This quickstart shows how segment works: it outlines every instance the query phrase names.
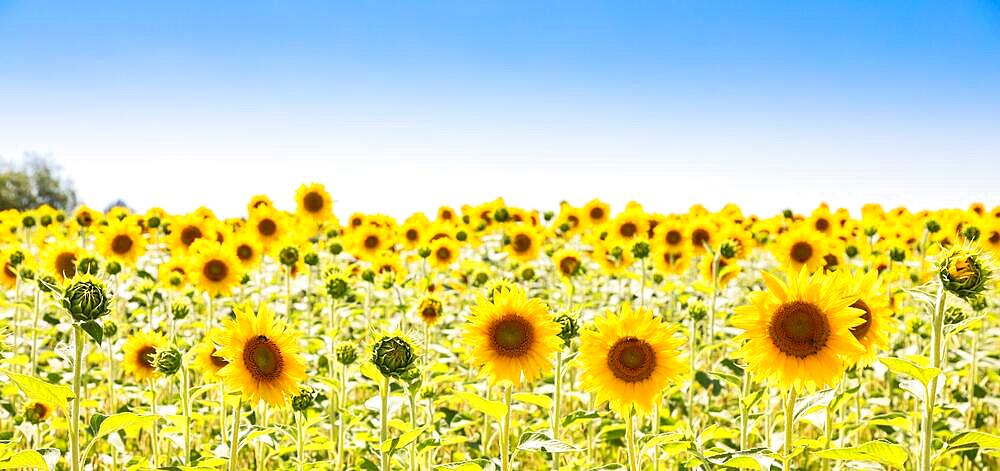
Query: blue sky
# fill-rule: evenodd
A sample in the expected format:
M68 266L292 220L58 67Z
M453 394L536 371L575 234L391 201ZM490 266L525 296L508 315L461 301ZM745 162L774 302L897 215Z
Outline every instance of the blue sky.
M855 208L868 201L924 207L964 206L973 200L1000 201L1000 1L853 1L453 2L0 2L0 157L15 158L27 151L51 154L73 178L85 201L99 207L120 196L139 210L155 205L182 212L204 203L226 214L237 214L251 195L265 191L287 206L298 183L317 180L328 185L342 216L356 210L396 214L504 196L515 204L552 208L563 198L580 204L598 195L619 205L634 198L653 210L679 211L698 201L714 208L731 200L762 214L789 206L806 211L820 201Z

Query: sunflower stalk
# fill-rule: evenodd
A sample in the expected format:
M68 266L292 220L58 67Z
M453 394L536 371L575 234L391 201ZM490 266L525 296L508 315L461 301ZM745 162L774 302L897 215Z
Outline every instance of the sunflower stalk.
M232 419L232 427L231 438L229 446L229 450L230 454L227 469L229 471L235 471L237 468L237 460L239 448L239 426L243 403L241 396L237 403L234 407Z
M794 408L797 396L795 386L789 388L786 396L784 406L785 434L783 470L788 471L792 470L791 463L794 451Z
M510 426L512 411L512 386L508 384L504 386L504 398L505 412L504 419L502 423L500 442L500 451L501 455L502 471L511 471L510 456Z
M80 471L81 467L80 444L80 404L82 399L80 390L81 386L80 379L81 375L84 344L85 340L83 336L84 332L80 324L76 323L74 326L74 344L73 383L72 383L74 399L72 405L72 416L69 422L70 429L71 467L72 471Z
M921 471L932 471L933 422L934 418L933 414L936 401L939 375L935 375L926 386L926 395L922 427L921 458ZM933 319L931 342L930 363L931 368L941 369L943 326L947 293L942 282L938 290Z
M638 462L638 453L636 443L634 420L634 413L630 406L628 411L625 415L626 429L626 439L628 459L628 471L639 471Z
M382 381L379 386L380 400L380 462L382 471L390 471L391 467L390 461L392 456L382 447L388 442L388 405L389 383L390 380L388 376L384 376Z

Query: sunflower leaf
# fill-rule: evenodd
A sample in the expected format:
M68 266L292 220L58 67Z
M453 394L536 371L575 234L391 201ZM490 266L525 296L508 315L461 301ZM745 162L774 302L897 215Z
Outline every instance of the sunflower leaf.
M497 420L502 420L507 411L507 407L503 402L486 399L472 393L465 392L455 393L455 397L459 398L465 402L475 410L484 413Z
M573 445L549 437L546 433L536 432L529 432L521 435L517 449L519 450L548 453L555 453L574 452L581 451L581 449Z
M24 450L1 462L0 463L0 469L16 469L23 468L49 470L50 468L42 455L38 451L32 450Z
M62 385L52 384L31 376L22 375L7 371L2 371L3 374L9 377L12 382L30 399L41 402L51 404L63 410L66 410L67 404L74 396L72 391L69 387Z
M899 445L882 440L876 440L853 447L836 448L818 451L816 455L822 458L837 460L862 461L876 462L887 466L891 466L897 468L902 468L909 457L906 449Z
M929 367L922 367L916 364L911 361L899 358L889 357L879 357L879 361L891 371L895 373L907 376L916 379L926 386L932 379L940 374L941 370L937 368Z

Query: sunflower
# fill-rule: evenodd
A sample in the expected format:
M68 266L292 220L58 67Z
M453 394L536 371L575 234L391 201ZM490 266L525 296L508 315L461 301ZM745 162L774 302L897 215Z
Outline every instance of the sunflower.
M375 257L371 263L373 271L378 275L384 276L387 279L391 278L394 283L402 283L406 278L407 272L400 259L397 253L387 251Z
M587 223L591 226L599 226L610 219L610 206L606 203L598 199L593 199L584 206L581 211Z
M44 272L51 274L62 280L70 279L76 274L78 261L82 255L83 251L75 242L65 239L58 239L53 242L48 243L42 255L42 268Z
M851 277L846 270L838 273L843 279L841 284L847 288L846 295L850 298L856 300L849 306L863 311L862 318L864 322L850 329L851 333L864 348L864 352L846 357L848 364L856 364L860 367L866 367L873 363L880 351L889 347L889 334L895 325L892 317L886 293L876 271L870 271L859 277Z
M820 206L814 210L807 222L807 223L813 230L827 235L831 235L835 228L834 217L830 212L828 207L824 206Z
M553 227L558 229L559 233L568 236L578 233L583 228L582 209L574 207L567 203L563 203L560 208L560 212L554 221Z
M507 226L505 237L510 242L503 247L507 253L513 258L522 262L526 262L536 259L540 249L542 237L535 228L523 223L518 223Z
M261 262L264 252L263 247L257 238L252 235L249 231L242 230L235 233L234 236L227 240L226 246L231 248L244 270L251 270L257 267Z
M593 249L591 255L591 259L597 262L600 266L605 274L613 276L621 275L628 271L635 260L632 250L615 241L609 241L597 239L593 243Z
M440 206L437 212L437 221L442 222L448 224L455 224L457 221L456 213L451 207L445 206Z
M195 241L202 239L213 241L216 240L215 224L211 218L206 218L194 213L183 216L174 218L169 227L170 232L169 243L171 250L175 250L182 253L186 252Z
M96 245L98 253L111 260L127 265L134 265L136 260L145 252L146 242L142 235L142 228L138 225L136 217L126 217L125 219L109 218L106 226L102 227L96 238Z
M417 313L426 325L431 326L439 322L443 313L443 304L436 296L428 295L422 299L417 309Z
M16 246L12 246L0 250L0 264L2 264L2 270L0 270L0 286L9 289L13 289L16 287L19 275L19 271L23 268L33 269L33 265L30 252L22 250ZM20 262L17 266L11 261L20 258Z
M37 401L33 401L28 403L24 410L24 415L25 419L32 423L37 424L46 421L51 416L53 411L55 408L52 404L45 402Z
M782 266L787 268L789 272L796 272L802 267L806 267L809 272L814 272L825 264L824 256L829 252L825 236L807 227L799 227L779 236L778 242L772 248L773 254Z
M678 253L688 242L684 225L679 219L673 218L666 218L658 223L654 229L650 244L655 252L660 247L669 252Z
M647 238L648 234L649 224L647 217L641 210L629 210L621 213L607 225L608 238L617 240L623 242L628 242L640 240Z
M692 219L687 225L688 240L694 253L700 255L706 252L706 245L712 246L719 228L718 224L709 217L705 216Z
M564 248L555 252L552 256L552 260L554 265L558 270L562 277L571 278L579 274L583 268L583 259L581 254L575 250Z
M521 384L522 378L527 382L531 382L552 366L551 357L562 345L562 341L558 336L562 325L553 321L545 304L536 298L528 298L524 290L515 287L511 289L506 288L494 293L492 302L483 296L478 297L476 305L471 309L471 316L465 326L463 340L470 349L473 363L481 367L492 383L509 382L516 386Z
M98 222L100 213L84 205L77 208L74 212L74 219L81 228L88 228Z
M456 261L458 257L460 248L457 242L450 238L440 238L430 243L430 255L428 258L432 266L436 268L446 268Z
M670 381L686 370L685 361L681 356L680 348L685 344L683 338L676 336L677 328L666 324L654 317L651 311L644 309L633 310L626 302L617 314L608 310L604 316L594 320L595 329L582 330L578 363L582 371L581 381L583 389L596 394L597 403L608 401L613 409L625 416L634 408L648 413Z
M813 388L834 385L841 377L845 367L843 358L864 354L864 349L850 330L864 323L863 311L850 306L858 299L846 296L842 286L836 277L820 274L810 275L804 266L786 284L768 272L762 274L769 291L750 293L750 305L736 307L731 325L744 330L736 339L744 342L737 354L748 363L748 367L758 378L774 380L781 388L802 387Z
M269 206L264 206L251 212L248 220L247 227L251 234L255 236L262 246L265 251L274 255L274 248L286 235L290 227L286 213L273 209Z
M240 282L242 275L242 266L233 248L228 244L221 244L212 242L197 245L197 253L193 254L187 271L190 275L192 282L203 291L212 296L224 295L230 293L232 287Z
M153 378L157 373L154 362L157 352L168 346L168 339L164 334L154 331L144 331L133 334L123 345L123 360L122 364L125 372L134 375L137 381L143 381Z
M188 264L182 257L173 257L158 266L158 280L161 286L176 291L180 291L187 287L189 282L188 269Z
M372 260L384 251L392 247L393 244L387 230L385 228L372 224L367 223L354 229L350 234L348 242L351 248L351 254L357 258L363 260Z
M303 184L297 189L295 197L297 204L297 213L308 218L317 223L323 223L333 217L332 208L332 200L329 194L323 185L318 183L311 183L307 185Z
M737 258L727 258L721 256L717 258L718 262L718 268L717 273L719 286L726 286L731 281L740 273L741 269L737 262ZM709 256L703 256L698 264L698 268L704 280L711 282L713 279L713 257Z
M218 348L213 340L220 335L221 329L213 329L195 348L195 357L193 362L195 369L201 372L207 381L212 382L219 380L218 371L230 363L226 359L218 355Z
M427 229L430 224L429 220L421 213L416 213L409 217L399 229L400 240L405 248L413 250L418 248L424 241Z
M674 250L666 246L659 246L652 251L653 268L659 273L663 275L674 275L684 273L691 265L693 257L693 252L689 245L682 245ZM703 257L704 260L709 257Z
M241 390L244 399L254 401L262 400L273 405L282 405L285 396L298 394L301 382L306 378L306 367L298 346L299 334L288 329L285 322L275 319L267 303L261 303L256 314L248 303L234 307L235 319L227 319L223 330L214 339L220 345L216 355L229 362L216 373L228 388Z

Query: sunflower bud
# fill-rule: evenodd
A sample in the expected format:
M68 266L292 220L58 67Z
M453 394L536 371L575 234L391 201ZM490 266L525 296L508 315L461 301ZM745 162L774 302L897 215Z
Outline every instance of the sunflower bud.
M980 312L986 309L989 305L986 296L978 296L968 301L972 309L976 312Z
M99 273L100 269L99 263L97 259L92 257L84 257L79 261L78 266L78 272L82 274L92 275L96 275Z
M156 352L156 356L153 361L153 364L157 371L165 375L173 375L182 367L182 354L177 349L172 348L171 348Z
M43 215L40 219L40 224L44 227L46 227L50 225L53 221L52 217L48 215Z
M116 323L110 320L103 322L103 338L112 338L117 333L118 329Z
M938 264L939 276L944 287L953 294L965 300L970 300L982 294L992 274L990 270L985 266L978 251L964 247L955 247L942 256Z
M382 337L373 347L371 360L378 368L382 374L386 376L400 378L412 367L416 359L414 348L407 340L399 336Z
M22 223L23 227L28 228L34 227L36 223L36 219L31 215L27 215L22 218Z
M456 234L456 240L461 241L459 242L464 242L467 240L468 236L466 232L464 231L458 231Z
M116 275L121 272L122 268L120 263L115 261L107 263L105 270L110 275Z
M314 252L308 252L303 258L304 263L309 266L314 266L318 265L319 261L319 255Z
M794 216L794 212L790 209L787 209L783 210L782 214L785 219L792 219Z
M22 268L19 272L20 279L21 278L25 280L30 280L34 279L35 275L35 272L29 268Z
M421 247L418 251L418 254L420 257L425 259L429 257L431 253L432 252L430 248L425 247Z
M877 227L873 226L869 226L869 227L864 228L863 232L865 236L870 238L877 234Z
M84 279L72 283L66 290L62 299L62 305L71 315L74 320L82 322L95 320L109 313L110 301L110 296L103 284L95 279Z
M505 208L498 208L494 213L494 220L501 223L508 221L510 217L509 211Z
M892 261L897 263L905 261L906 252L902 248L896 247L892 247L889 251L889 256Z
M653 276L653 280L654 284L658 284L662 283L664 279L663 275L659 273L655 273Z
M941 225L935 220L929 220L925 225L925 227L929 233L933 234L939 232L941 228Z
M334 242L330 244L328 249L331 254L336 256L343 252L343 245L338 242Z
M858 255L859 251L857 247L853 245L848 245L845 250L845 253L848 258L853 258Z
M527 266L520 271L520 279L523 281L530 281L534 279L535 275L535 271L531 267Z
M734 258L737 254L738 251L736 245L733 244L732 241L727 240L721 244L719 253L722 258L729 259Z
M301 412L309 408L314 402L316 395L312 389L308 387L303 387L298 395L294 396L291 402L292 409L297 412Z
M46 275L38 279L38 283L39 289L46 293L50 292L57 287L57 281L52 275Z
M11 267L17 267L23 262L24 258L24 254L21 250L16 250L10 254L8 262Z
M963 229L962 234L963 238L968 241L973 242L979 239L981 233L979 228L974 226L968 226Z
M368 269L367 269L361 273L361 279L367 282L372 283L374 282L375 274L374 270Z
M296 247L289 246L282 248L279 254L279 262L287 267L291 267L297 263L299 259L299 253Z
M358 350L354 344L347 342L339 342L336 347L336 358L338 362L345 366L349 366L357 360L358 356Z
M698 321L702 320L707 316L708 312L708 308L703 302L697 301L691 304L688 308L689 314L693 320Z
M543 212L543 219L546 221L550 221L554 216L554 212L552 211L547 211Z
M147 218L146 224L148 228L155 229L161 226L161 219L157 216L153 216L148 219Z
M612 257L616 260L620 259L623 253L623 251L621 247L616 246L609 252Z
M963 321L967 318L967 314L963 309L956 307L950 307L946 309L944 319L944 323L947 325L957 324Z
M337 276L331 276L326 283L326 291L328 295L335 299L343 298L349 291L349 286L347 282L343 277Z
M481 287L486 284L489 280L489 275L484 272L477 272L474 276L472 285L475 287Z
M171 305L171 311L173 319L180 320L185 319L189 315L191 310L189 306L183 303L178 302Z
M565 346L569 346L573 338L577 337L579 334L579 325L576 318L567 314L562 314L556 317L555 321L561 325L561 330L558 335L563 341Z
M639 259L643 259L647 257L650 253L650 249L649 244L643 241L641 241L634 244L631 249L632 253L635 257Z

